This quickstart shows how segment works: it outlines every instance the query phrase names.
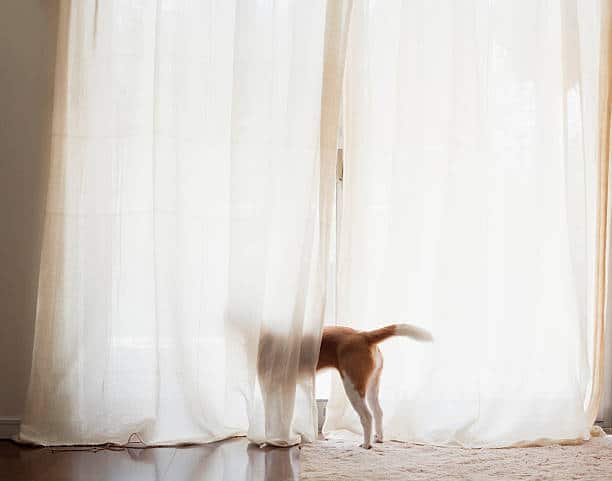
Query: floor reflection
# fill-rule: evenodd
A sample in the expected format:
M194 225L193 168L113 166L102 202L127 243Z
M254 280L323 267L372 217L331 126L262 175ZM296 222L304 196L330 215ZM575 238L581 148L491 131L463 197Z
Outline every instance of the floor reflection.
M241 439L219 443L215 445L177 448L174 458L168 469L168 476L161 479L177 479L195 481L243 481L297 481L299 477L299 448L260 448L256 445L248 444L246 440Z
M248 457L248 474L246 479L250 481L297 481L299 478L299 448L260 448L254 445L250 445L247 449Z
M26 448L9 443L0 443L0 479L15 481L27 480L64 481L100 481L104 480L157 481L181 480L198 481L297 481L299 477L299 448L261 448L250 444L244 439L236 439L213 444L173 448L102 450L95 452L87 450L58 450Z

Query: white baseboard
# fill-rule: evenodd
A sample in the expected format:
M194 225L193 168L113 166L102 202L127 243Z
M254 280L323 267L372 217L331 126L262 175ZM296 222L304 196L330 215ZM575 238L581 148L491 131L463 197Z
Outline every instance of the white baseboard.
M19 430L20 422L21 422L20 418L14 417L0 417L0 439L8 439L18 434Z

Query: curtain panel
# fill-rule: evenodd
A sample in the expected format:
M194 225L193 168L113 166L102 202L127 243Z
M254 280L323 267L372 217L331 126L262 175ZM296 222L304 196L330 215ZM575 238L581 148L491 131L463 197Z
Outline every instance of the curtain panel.
M365 330L390 322L411 322L429 329L436 339L432 345L407 345L405 340L394 340L382 346L386 358L380 391L387 437L419 442L477 447L588 438L594 419L602 379L602 333L604 316L607 189L609 150L609 44L610 6L608 1L443 1L358 1L353 9L345 78L343 207L338 262L338 321ZM360 429L337 381L333 386L325 430Z
M315 438L317 418L312 385L324 300L331 202L335 180L335 133L337 129L341 80L346 2L283 2L240 0L78 0L62 0L61 5L52 146L51 175L46 212L32 372L20 439L43 444L126 443L132 434L148 444L207 442L247 433L252 441L284 445ZM265 335L276 340L264 353L275 369L256 369ZM274 415L264 415L264 399Z

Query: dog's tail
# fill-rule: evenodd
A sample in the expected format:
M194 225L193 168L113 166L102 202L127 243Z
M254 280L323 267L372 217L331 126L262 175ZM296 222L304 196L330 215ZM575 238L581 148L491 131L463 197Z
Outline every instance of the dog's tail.
M433 336L427 330L408 324L393 324L382 328L370 331L364 332L366 340L369 344L377 344L389 338L389 337L398 336L409 337L418 341L431 342L433 341Z

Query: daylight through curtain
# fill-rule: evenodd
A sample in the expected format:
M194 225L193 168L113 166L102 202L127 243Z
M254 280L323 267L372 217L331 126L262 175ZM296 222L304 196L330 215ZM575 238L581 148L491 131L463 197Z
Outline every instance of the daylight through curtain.
M606 203L609 145L598 148L609 134L609 97L600 94L609 83L607 33L610 19L608 1L399 1L356 1L352 16L345 78L343 207L338 256L337 321L364 330L395 322L411 322L431 330L436 340L429 346L397 338L382 345L385 361L380 394L388 439L471 446L505 446L520 442L588 438L602 380L600 375L605 277ZM328 409L327 429L361 429L336 379Z

